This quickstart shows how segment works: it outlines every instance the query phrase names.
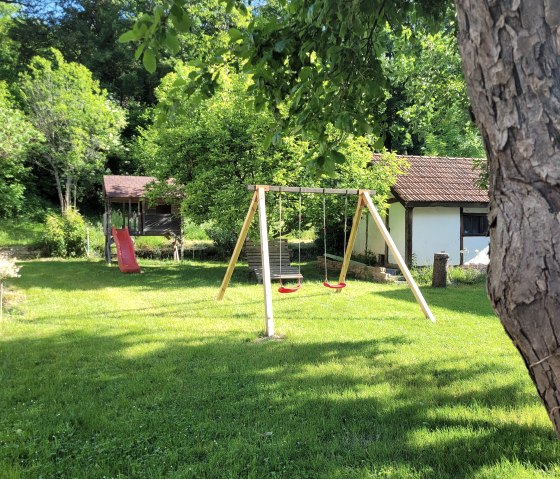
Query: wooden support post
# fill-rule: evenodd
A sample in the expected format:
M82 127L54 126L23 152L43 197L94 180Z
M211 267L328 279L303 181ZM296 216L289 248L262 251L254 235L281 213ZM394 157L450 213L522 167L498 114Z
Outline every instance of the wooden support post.
M272 294L271 277L269 253L268 240L268 234L266 214L265 193L268 188L263 186L257 186L260 236L261 245L262 274L265 305L265 328L267 337L274 336L274 327L272 303Z
M223 280L216 300L222 300L232 275L237 262L252 221L258 206L258 192L255 191L247 214L242 227L235 247Z
M112 216L111 205L110 200L107 199L105 203L104 225L105 245L105 259L107 263L111 263L111 246L112 224Z
M384 224L372 201L371 197L367 191L363 191L361 195L366 205L376 224L391 252L395 258L399 267L412 291L426 318L435 323L435 318L432 313L423 296L404 261L394 242Z
M353 219L352 227L348 241L346 250L338 282L341 283L345 281L347 272L356 238L363 209L364 203L361 193L358 197L358 201L355 213ZM341 289L337 289L336 292L339 293L343 290Z

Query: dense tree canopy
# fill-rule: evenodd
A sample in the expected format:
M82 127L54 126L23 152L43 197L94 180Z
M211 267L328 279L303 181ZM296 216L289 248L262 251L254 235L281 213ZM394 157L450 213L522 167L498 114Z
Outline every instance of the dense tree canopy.
M28 153L33 144L41 141L41 136L26 118L23 112L18 109L15 103L8 93L6 84L0 81L0 130L0 216L13 216L21 210L25 191L25 179L27 172L25 161Z
M119 143L119 133L124 125L124 114L118 106L109 100L106 91L100 89L98 82L93 79L90 71L82 65L65 61L60 52L53 50L54 62L38 56L31 60L28 72L21 76L21 93L26 110L33 125L43 136L44 142L34 157L36 163L54 176L61 209L65 211L69 207L76 204L79 185L83 183L91 185L95 177L103 167L106 154Z
M328 132L331 125L343 133L361 134L373 134L380 140L377 146L381 147L387 123L386 108L387 83L383 65L392 36L402 37L404 24L410 23L414 29L429 27L430 21L406 21L418 17L435 21L443 18L448 10L448 2L437 1L361 2L325 2L306 0L280 2L276 14L261 22L258 17L251 18L246 29L230 28L230 49L218 52L214 62L201 67L196 78L204 93L211 94L215 89L222 71L232 68L242 69L252 75L253 82L249 89L257 109L267 106L275 114L279 129L289 134L300 133L317 142L319 150L317 161L319 165L332 164L342 160L342 154L330 139ZM126 38L130 40L141 40L144 53L153 58L158 51L169 47L167 37L179 23L190 23L190 15L183 1L170 1L154 8L153 14L140 18ZM229 10L249 15L243 2L227 1Z
M402 171L403 164L390 155L377 165L366 167L371 157L371 141L366 138L347 137L340 147L349 161L337 165L330 175L321 176L310 168L309 159L317 154L315 145L288 136L282 143L266 148L265 139L277 122L269 111L256 111L247 90L248 78L243 75L230 74L213 97L205 100L199 96L183 97L181 89L173 88L178 78L190 83L191 67L178 67L176 73L168 75L158 91L160 103L174 105L173 113L143 131L135 148L147 172L163 179L172 178L185 186L185 214L198 223L209 222L209 233L213 239L230 244L236 239L243 218L239 206L248 204L250 196L244 185L249 184L296 184L304 186L330 186L334 182L337 186L350 188L363 187L377 190L377 201L383 204L398 173ZM305 198L305 228L320 227L322 210L316 198ZM332 226L332 237L336 237L343 219L343 205L334 198L329 198L328 221ZM296 203L287 199L284 208L284 234L293 229L297 222ZM270 225L272 234L278 234L277 211L272 207Z
M271 101L275 111L266 141L278 146L282 137L298 137L315 152L307 158L332 171L336 162L343 158L342 144L349 125L358 121L367 131L352 128L350 133L367 136L376 131L374 147L385 146L399 153L476 154L476 136L468 117L452 27L431 37L427 23L416 19L407 22L410 33L405 39L394 26L383 22L375 28L381 32L375 43L378 54L373 62L383 73L368 80L378 84L378 100L372 103L369 112L357 119L347 112L352 112L350 93L339 95L338 87L344 84L341 78L332 78L326 83L320 80L330 76L327 70L320 70L318 56L303 72L304 79L289 91L283 89L291 74L279 64L295 55L293 47L277 41L268 51L265 44L275 25L281 25L295 5L281 0L258 2L248 10L240 4L235 7L220 0L174 2L174 13L164 8L160 21L171 19L171 26L138 50L135 42L119 42L118 38L131 28L136 18L141 30L159 15L167 3L150 0L54 0L47 2L26 0L21 2L0 2L0 78L7 82L8 89L14 93L18 91L18 74L24 72L34 55L49 58L51 47L59 49L66 60L86 66L108 95L126 110L127 124L120 134L123 147L108 154L104 168L114 173L142 173L144 167L139 148L131 148L139 131L149 128L154 116L151 111L157 103L159 112L174 108L168 100L159 102L154 92L161 79L180 61L194 67L188 82L177 76L177 99L200 85L209 94L234 70L243 68L255 82L247 84L249 91L247 97L259 111L265 107L267 98L258 85L264 82L270 90L275 85L283 85ZM28 163L27 191L36 190L44 196L54 189L34 163ZM440 65L449 64L442 75L430 75L430 90L421 90L413 81L415 70L425 68L422 74L430 72L430 62ZM247 63L231 55L262 41L262 59L256 57ZM151 65L162 44L169 50L165 53L159 52L154 73L147 72L142 63ZM86 206L99 208L93 189L84 198ZM425 108L418 108L431 91L437 93ZM280 69L274 73L267 64L269 56ZM329 111L333 113L331 122L317 122ZM411 11L417 8L403 3L397 8ZM454 85L452 94L447 94L447 84ZM309 98L316 98L315 108L309 105ZM344 12L351 12L350 5L342 5ZM260 66L253 71L253 64Z

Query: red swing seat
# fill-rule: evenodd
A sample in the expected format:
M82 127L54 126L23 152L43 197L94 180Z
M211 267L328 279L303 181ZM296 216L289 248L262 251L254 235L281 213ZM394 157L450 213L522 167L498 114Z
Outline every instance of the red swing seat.
M346 283L345 282L341 282L337 284L331 284L327 281L325 281L323 282L323 286L324 286L331 289L342 289L346 287Z
M281 286L278 288L278 292L284 294L293 293L298 292L302 285L300 280L298 283L295 287L288 287L284 286L281 282Z

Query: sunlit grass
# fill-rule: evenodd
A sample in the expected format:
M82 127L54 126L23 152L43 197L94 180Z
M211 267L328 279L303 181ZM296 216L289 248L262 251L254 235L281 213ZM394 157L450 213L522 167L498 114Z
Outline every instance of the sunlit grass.
M262 286L251 282L244 266L237 270L223 302L214 301L226 265L207 262L141 262L143 275L122 275L114 265L75 260L23 262L22 277L10 283L24 292L27 299L0 326L0 477L90 477L417 478L536 478L560 476L560 447L519 356L489 307L483 285L457 286L442 290L423 288L438 321L435 325L425 320L407 287L354 281L340 294L325 290L313 265L304 265L304 289L293 295L274 294L275 326L282 340L264 341Z
M33 247L39 246L41 244L44 227L41 223L28 220L27 221L0 219L0 247L26 246Z

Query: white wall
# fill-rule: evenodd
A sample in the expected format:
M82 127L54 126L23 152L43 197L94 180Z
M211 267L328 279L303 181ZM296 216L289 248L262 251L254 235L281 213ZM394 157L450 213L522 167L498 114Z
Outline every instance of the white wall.
M444 251L450 255L449 264L456 265L460 264L460 208L450 207L418 207L413 209L412 244L413 257L416 265L422 266L433 264L433 257L435 253Z
M404 216L405 208L399 203L392 203L389 207L389 227L390 233L400 252L404 256L405 239L404 230ZM369 220L368 250L376 254L385 254L385 242L374 221L370 215ZM366 209L360 223L353 251L354 253L361 254L365 254L366 216L370 214ZM389 260L392 264L397 262L390 253Z
M433 264L433 255L437 252L444 251L450 255L449 265L460 265L460 207L418 207L413 209L412 232L413 237L412 246L415 264L421 266ZM392 203L389 209L389 227L391 235L403 257L405 253L405 208L399 203ZM468 261L489 244L489 237L464 237L463 248L468 251L464 253L464 261ZM369 217L369 232L368 247L369 251L378 254L385 254L385 244L373 220ZM358 254L364 254L366 229L364 212L358 231L354 248L354 252ZM488 208L465 208L464 213L486 213ZM396 264L395 258L389 252L389 263Z
M403 205L399 203L394 203L390 205L389 212L389 231L403 259L405 255L405 209ZM388 262L392 264L396 264L396 260L389 250L389 255Z
M365 254L366 246L366 231L368 231L368 240L367 249L371 252L377 254L385 254L385 244L383 238L378 232L377 226L366 209L359 224L359 227L355 241L353 252L357 254ZM366 218L368 218L368 224L366 229Z

